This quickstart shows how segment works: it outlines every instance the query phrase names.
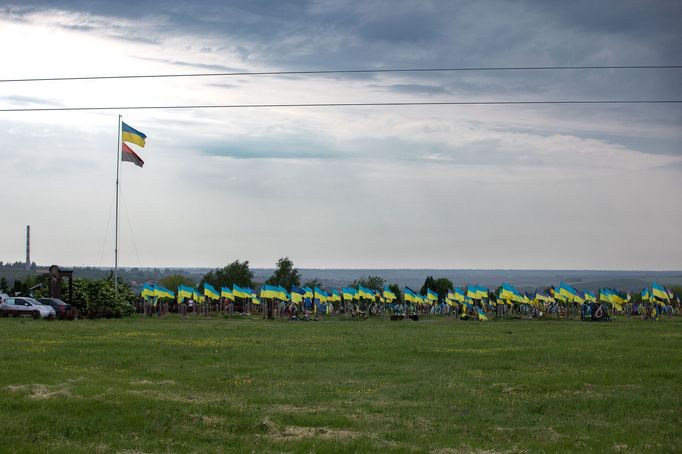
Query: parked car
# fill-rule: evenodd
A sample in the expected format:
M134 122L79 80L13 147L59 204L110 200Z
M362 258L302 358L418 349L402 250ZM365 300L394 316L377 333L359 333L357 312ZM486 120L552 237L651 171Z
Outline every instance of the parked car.
M55 310L57 319L74 320L78 313L77 309L61 300L57 298L39 298L36 300L40 303L51 307Z
M54 319L56 316L56 311L50 306L44 305L32 298L26 297L10 297L0 304L0 315L6 317L10 315L17 316L27 315L37 319L38 318Z

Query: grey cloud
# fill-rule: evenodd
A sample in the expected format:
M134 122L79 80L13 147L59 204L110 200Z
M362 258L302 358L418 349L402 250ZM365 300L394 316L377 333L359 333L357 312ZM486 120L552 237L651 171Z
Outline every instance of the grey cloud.
M408 140L391 137L383 138L363 138L350 140L342 145L335 145L332 139L322 136L312 136L308 133L299 136L293 135L274 137L238 137L223 141L206 144L200 147L202 154L240 159L297 160L338 160L359 159L381 161L425 162L436 161L449 165L477 166L481 165L510 166L518 165L531 166L539 166L545 162L533 152L521 153L513 153L498 139L482 139L455 146L437 141Z
M142 57L136 57L141 60L157 62L176 66L197 68L219 72L245 72L246 70L238 68L231 67L223 65L184 61L158 58Z
M442 94L449 93L448 89L442 86L419 84L393 84L389 85L370 85L370 87L397 93L420 94Z
M14 95L9 96L0 96L0 100L8 102L15 105L24 106L34 106L38 105L47 106L58 106L62 104L47 99L28 96Z

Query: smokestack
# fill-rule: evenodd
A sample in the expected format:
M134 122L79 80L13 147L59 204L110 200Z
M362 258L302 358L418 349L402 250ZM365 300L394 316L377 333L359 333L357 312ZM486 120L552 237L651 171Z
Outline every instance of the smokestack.
M31 262L30 261L30 225L27 225L26 230L26 271L30 271Z

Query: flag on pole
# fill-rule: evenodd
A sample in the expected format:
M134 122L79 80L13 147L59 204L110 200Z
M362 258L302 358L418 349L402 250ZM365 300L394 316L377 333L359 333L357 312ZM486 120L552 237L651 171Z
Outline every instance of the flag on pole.
M121 126L121 137L123 142L133 143L143 148L145 145L145 141L147 136L143 133L135 129L128 125L124 122L122 122Z
M133 163L137 166L143 168L144 162L126 143L122 143L122 147L121 160L124 161Z

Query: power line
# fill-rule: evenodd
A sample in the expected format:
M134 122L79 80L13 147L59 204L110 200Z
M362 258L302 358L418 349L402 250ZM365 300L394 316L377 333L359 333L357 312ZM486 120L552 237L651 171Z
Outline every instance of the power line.
M56 107L0 108L0 112L36 112L59 111L92 111L115 110L153 110L176 109L227 109L250 108L286 108L291 107L308 108L321 107L319 108L334 107L397 107L430 106L482 105L584 105L607 104L680 104L682 100L556 100L547 101L439 101L430 102L426 101L410 102L384 102L316 103L253 104L207 105L184 105L130 106L104 106Z
M58 81L107 80L120 79L169 78L207 77L252 76L306 75L349 74L386 73L416 73L439 72L472 72L495 71L551 71L574 70L625 70L632 69L636 70L643 69L682 69L682 65L623 65L613 66L594 65L590 66L530 66L508 67L454 67L442 68L366 69L318 70L284 71L237 72L203 73L176 73L139 75L118 75L59 77L0 79L0 83L12 83Z

